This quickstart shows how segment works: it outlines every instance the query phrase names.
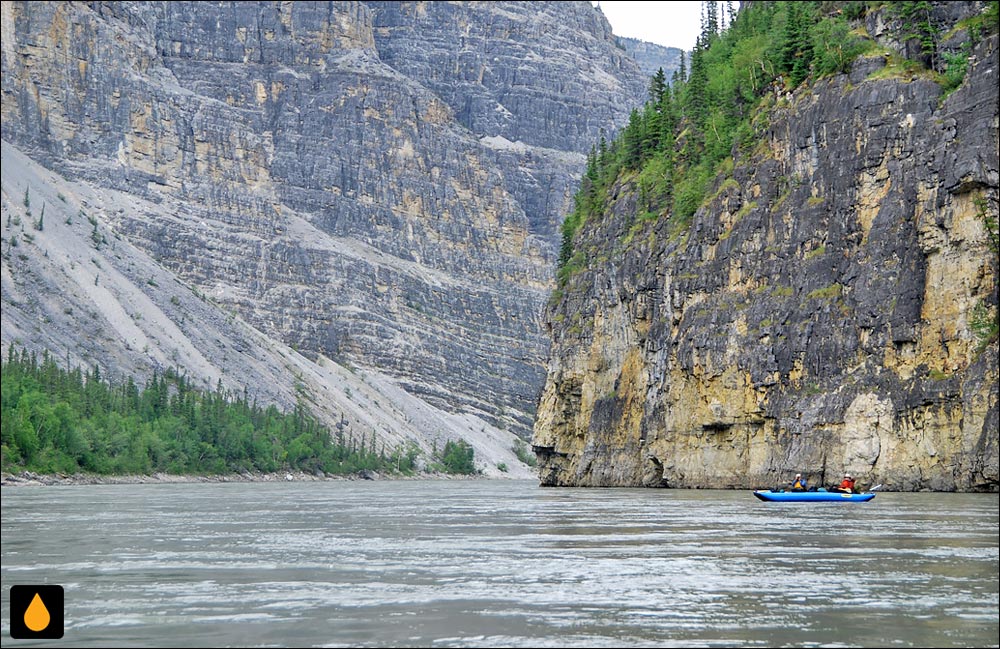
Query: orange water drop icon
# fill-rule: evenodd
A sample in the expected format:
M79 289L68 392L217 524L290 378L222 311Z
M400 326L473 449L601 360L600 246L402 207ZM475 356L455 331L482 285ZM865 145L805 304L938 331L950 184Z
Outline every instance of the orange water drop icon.
M40 632L50 625L51 615L37 592L25 612L24 617L24 621L27 628L34 632Z

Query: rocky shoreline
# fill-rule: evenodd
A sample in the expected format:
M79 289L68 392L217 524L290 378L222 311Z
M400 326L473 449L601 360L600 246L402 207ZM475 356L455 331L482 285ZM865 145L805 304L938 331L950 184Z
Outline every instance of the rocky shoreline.
M0 474L0 486L5 487L38 486L64 486L124 484L210 483L302 482L374 480L455 480L490 479L481 475L455 475L439 473L423 473L412 476L405 476L382 474L368 470L346 475L332 475L321 472L309 473L298 471L267 473L251 472L225 474L201 475L156 473L149 475L105 475L80 473L72 474L42 474L26 471L15 474L7 473Z

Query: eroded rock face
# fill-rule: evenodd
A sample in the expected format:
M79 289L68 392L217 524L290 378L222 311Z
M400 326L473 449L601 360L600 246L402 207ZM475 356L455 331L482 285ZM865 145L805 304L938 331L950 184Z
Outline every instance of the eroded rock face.
M602 133L610 135L609 125L622 125L632 108L644 101L648 77L629 54L619 46L604 16L587 3L559 2L506 3L502 2L367 2L373 16L375 40L381 61L431 90L449 106L456 121L478 138L490 165L500 171L506 188L524 209L532 231L555 243L563 217L570 211L586 153L595 145Z
M696 214L688 230L675 229L667 219L634 227L635 189L617 186L606 219L583 227L577 246L593 247L603 260L571 278L560 300L547 312L554 345L534 433L543 484L751 488L784 483L800 471L814 484L831 484L846 470L868 486L878 483L900 490L998 490L998 355L996 342L982 351L970 324L977 304L997 306L997 259L988 246L981 205L996 214L998 182L998 60L996 36L978 47L965 84L941 102L941 89L929 79L867 77L885 61L859 60L853 73L821 81L790 96L773 98L769 126L750 156L738 156L732 178L717 182L714 198Z
M638 64L647 78L653 77L661 68L664 72L665 78L670 83L675 71L679 70L684 50L674 47L667 47L632 38L618 37L617 42Z
M547 343L539 319L551 282L557 228L592 142L622 123L644 93L645 82L636 64L615 46L608 24L588 3L126 3L3 4L3 139L70 180L136 197L135 208L89 214L112 236L125 239L216 304L306 356L377 369L417 396L448 411L472 413L495 425L527 434L542 379Z

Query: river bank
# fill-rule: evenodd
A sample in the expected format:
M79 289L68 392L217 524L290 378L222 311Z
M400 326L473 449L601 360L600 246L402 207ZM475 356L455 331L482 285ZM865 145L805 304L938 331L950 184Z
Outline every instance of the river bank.
M321 472L311 473L299 471L286 471L269 473L251 472L224 474L202 475L156 473L149 475L106 475L81 473L71 474L41 474L28 471L0 474L0 487L93 485L114 484L211 483L294 482L384 480L483 480L496 479L479 474L463 475L436 473L420 473L410 476L378 473L374 471L366 470L354 474L334 475Z

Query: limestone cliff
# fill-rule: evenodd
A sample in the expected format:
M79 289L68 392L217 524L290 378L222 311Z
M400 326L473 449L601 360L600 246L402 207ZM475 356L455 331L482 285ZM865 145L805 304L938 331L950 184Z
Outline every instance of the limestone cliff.
M232 343L223 323L238 321L279 351L310 362L369 372L386 386L366 409L400 412L396 424L370 425L379 436L417 436L421 442L489 430L498 440L529 431L547 347L539 319L551 281L555 235L592 141L623 123L646 87L637 65L616 46L608 24L589 3L193 3L4 3L3 12L2 132L4 151L3 343L45 348L74 363L101 363L111 375L175 365L195 367L202 379L294 400L295 373L250 370L240 359L255 343ZM177 331L172 339L135 333L88 288L110 280L110 266L123 272L121 290L137 297L126 319L141 323L150 300ZM320 383L309 387L312 400L326 403L332 417L360 410L355 400ZM168 276L206 303L216 327L187 314ZM69 299L58 276L69 269L81 294ZM43 200L48 206L44 231L31 234ZM437 416L407 414L413 398ZM216 331L219 342L206 347L200 333ZM36 196L30 208L20 203L25 193ZM50 259L65 244L67 260ZM465 418L457 429L446 421L452 416Z
M663 70L667 81L671 79L675 71L679 70L683 53L681 49L673 47L666 47L638 39L623 37L618 37L617 42L638 64L646 77L650 78L657 73L659 69Z
M849 470L867 487L879 483L896 490L998 490L998 354L996 341L982 350L970 324L978 303L997 313L997 259L989 246L982 212L996 214L998 182L998 60L996 35L977 47L964 83L942 101L942 88L926 75L886 70L884 57L859 59L851 71L773 97L755 124L760 128L760 145L751 152L737 151L731 177L720 177L688 228L677 227L669 218L637 221L635 176L623 175L612 189L604 218L586 222L577 235L576 248L587 252L587 264L552 301L547 317L554 343L534 434L543 484L749 488L782 484L800 470L816 484L829 484Z

